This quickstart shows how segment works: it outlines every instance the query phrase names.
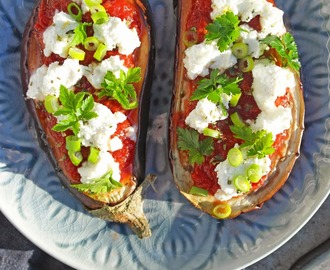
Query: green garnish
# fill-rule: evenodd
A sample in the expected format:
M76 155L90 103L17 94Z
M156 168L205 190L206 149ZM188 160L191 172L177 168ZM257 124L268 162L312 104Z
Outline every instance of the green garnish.
M215 216L220 219L224 219L230 216L232 210L230 205L226 203L221 203L217 205L213 208L213 211L212 211Z
M242 175L238 175L233 179L233 183L236 189L239 191L244 193L249 191L251 188L251 184L248 179L244 176Z
M231 166L236 167L238 167L243 161L243 156L241 151L237 148L231 148L228 153L227 157L229 162Z
M207 190L196 186L192 186L189 192L189 194L195 195L197 196L206 197L208 195L208 191Z
M191 100L200 100L204 98L208 98L212 102L218 105L221 105L224 111L226 111L225 107L222 100L222 94L233 95L240 94L241 92L238 84L243 78L230 78L224 74L219 74L219 69L215 69L211 71L210 78L205 78L199 81L197 89L195 90L190 99Z
M61 84L59 99L62 106L53 114L56 116L64 116L64 119L57 123L52 129L53 130L58 132L62 132L71 129L76 136L79 132L80 126L79 121L87 121L98 116L93 110L94 106L94 100L92 95L86 92L79 92L76 94L65 87Z
M71 2L73 3L70 3L67 7L68 12L71 16L72 17L77 21L81 21L82 17L82 11L80 7L75 3Z
M285 68L287 66L298 72L299 72L300 68L301 68L301 64L299 60L297 45L296 44L294 38L291 33L287 32L280 38L274 35L269 35L261 42L268 45L276 50L279 55L282 59L282 64Z
M87 37L86 28L86 27L91 25L91 23L87 23L86 22L82 23L79 23L77 27L73 30L74 32L74 37L70 45L70 47L74 47L81 44L85 44L84 43Z
M179 128L177 129L178 135L178 146L180 150L187 150L188 152L189 158L189 162L193 165L196 163L200 165L204 162L205 158L205 156L207 156L211 155L214 149L213 144L213 139L211 138L207 138L203 140L199 140L199 133L195 130Z
M110 172L100 178L94 179L90 183L86 184L75 184L71 185L71 187L76 188L78 191L83 192L87 192L95 194L103 194L111 191L117 188L122 187L122 183L118 182L112 178L112 172Z
M272 133L265 130L260 130L254 133L251 128L247 126L239 127L241 126L230 126L231 131L234 133L235 138L241 139L245 142L239 146L242 148L248 148L247 156L257 156L259 159L271 154L274 153L275 149L272 146L274 142L273 138Z
M141 79L141 70L139 66L135 68L129 68L126 74L123 70L120 70L120 76L118 79L113 72L109 71L106 74L103 83L100 85L104 88L100 90L99 97L101 98L105 96L117 100L121 105L124 109L129 110L136 108L138 105L137 94L133 84L139 82Z
M207 41L217 40L217 45L220 51L222 52L226 50L239 38L240 34L241 28L239 27L240 21L237 15L229 11L224 14L216 18L213 22L206 26L208 32L205 36Z

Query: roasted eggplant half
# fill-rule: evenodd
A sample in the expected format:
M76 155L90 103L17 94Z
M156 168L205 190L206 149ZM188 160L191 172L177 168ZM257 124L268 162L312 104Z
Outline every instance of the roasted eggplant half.
M75 195L92 215L109 221L127 223L139 237L147 237L151 234L147 219L143 211L143 194L155 177L151 175L145 176L145 142L149 105L149 93L153 67L153 40L151 23L147 4L139 0L41 0L34 10L25 30L22 49L22 75L23 89L28 108L36 123L37 132L41 145L50 157L62 183Z
M282 11L276 7L273 1L259 0L238 0L226 1L204 0L179 0L177 8L178 28L174 86L170 130L170 157L174 181L180 191L193 205L218 219L233 218L243 213L259 208L277 192L286 181L298 157L304 126L304 109L303 90L300 79L300 64L298 56L297 46L292 35L285 26Z

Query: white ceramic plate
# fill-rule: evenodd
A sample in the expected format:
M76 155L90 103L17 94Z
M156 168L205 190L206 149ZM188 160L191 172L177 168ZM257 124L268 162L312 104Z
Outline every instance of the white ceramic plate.
M150 121L147 155L147 172L157 173L158 178L154 189L149 189L144 206L153 234L150 238L141 241L124 225L108 223L88 215L77 200L62 188L50 163L38 144L31 118L27 111L22 94L20 78L20 44L25 24L37 0L0 0L0 204L1 210L18 229L37 245L56 258L73 267L83 269L217 269L232 269L245 267L264 257L286 242L309 220L330 193L330 152L329 65L330 3L326 0L278 0L277 4L285 13L298 45L302 64L302 78L306 103L306 128L302 143L301 154L286 184L276 195L259 210L241 216L234 220L218 221L197 210L180 195L173 184L168 159L167 135L173 71L175 36L175 16L173 1L165 0L149 0L154 18L157 55L156 60L156 74L152 89Z

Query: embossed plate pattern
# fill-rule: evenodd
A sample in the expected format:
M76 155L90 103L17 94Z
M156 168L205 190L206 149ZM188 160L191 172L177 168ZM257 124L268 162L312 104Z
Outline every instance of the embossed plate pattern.
M329 58L330 4L327 0L277 0L277 5L285 11L287 22L296 38L303 66L302 75L306 105L306 126L301 149L301 154L285 186L268 202L260 210L245 214L234 220L217 221L195 209L181 196L174 186L169 168L167 139L169 110L171 98L176 24L174 0L149 0L154 17L156 44L156 72L152 88L150 121L147 155L147 171L158 174L158 179L153 189L149 189L144 206L146 214L150 221L153 234L149 239L139 240L126 226L104 222L87 214L78 202L61 186L49 161L38 145L31 117L27 111L22 94L20 76L20 44L25 24L37 0L0 0L0 208L9 220L37 245L58 259L75 268L84 269L217 269L232 269L245 267L262 258L286 242L309 220L330 193L330 159Z

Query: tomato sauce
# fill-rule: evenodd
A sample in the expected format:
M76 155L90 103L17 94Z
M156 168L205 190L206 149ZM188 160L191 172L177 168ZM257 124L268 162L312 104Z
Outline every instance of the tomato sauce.
M211 124L208 126L211 128L217 127L222 133L222 139L218 140L214 139L214 151L212 155L205 158L205 161L200 165L194 165L191 174L195 186L207 189L213 196L219 188L216 172L214 171L218 163L226 159L228 151L237 143L241 143L241 140L235 138L230 129L231 121L229 117L227 119L218 121L215 126ZM243 76L239 85L241 90L242 94L237 105L229 108L229 115L237 111L243 121L248 120L255 120L261 112L257 105L252 93L252 89L253 79L252 72L240 73L236 66L227 71L227 75L231 77ZM210 14L211 10L211 0L197 0L193 2L190 13L188 15L185 30L189 31L194 28L198 34L198 43L202 42L207 32L206 27L211 21ZM283 156L283 149L285 149L285 143L289 137L289 132L285 131L277 136L273 146L276 152L269 157L273 160L277 160ZM175 116L179 127L186 127L185 120L188 115L196 106L197 101L187 103L183 112ZM276 106L289 106L292 101L292 97L288 92L285 96L277 98ZM256 16L247 24L257 31L261 31L260 16ZM197 87L199 81L203 78L199 77L194 80L188 82L189 87L188 100ZM264 176L258 183L252 185L252 190L261 187L268 176ZM200 135L200 141L206 137ZM267 1L274 4L274 0Z
M122 123L118 124L116 132L111 137L119 136L123 143L123 148L112 153L115 160L119 165L121 172L121 181L132 178L133 170L133 165L136 142L127 137L126 133L126 129L133 126L138 127L138 109L125 111L117 101L104 98L100 100L94 95L95 102L99 102L107 107L114 113L119 111L125 114L128 118ZM69 131L61 133L53 131L52 128L57 122L56 118L47 112L44 108L43 104L39 103L36 105L39 118L46 135L49 139L49 141L56 142L56 145L51 145L56 156L60 157L58 161L60 166L69 177L72 183L80 183L80 176L78 172L78 167L74 166L68 157L65 145L65 137L73 133ZM104 0L102 4L110 15L121 18L123 20L131 21L130 27L136 29L139 36L142 31L142 24L139 11L128 0ZM34 27L37 38L43 49L43 32L52 24L54 15L56 10L67 12L67 6L72 1L64 0L51 1L52 5L44 4L47 2L43 0L38 13L38 19ZM108 51L104 59L114 55L119 55L121 59L128 68L135 67L136 61L135 53L127 56L119 54L117 50L112 51ZM88 91L93 94L96 91L84 76L76 85L76 91ZM43 64L48 65L56 61L61 63L66 59L54 54L48 57L43 56ZM93 54L95 53L84 50L86 53L86 58L79 64L87 65L94 61ZM83 15L83 21L91 22L90 12ZM89 153L87 149L83 148L82 153L85 161ZM93 36L93 31L91 27L87 29L88 36ZM141 93L140 87L136 87L137 96L139 97ZM84 49L81 44L79 48Z

